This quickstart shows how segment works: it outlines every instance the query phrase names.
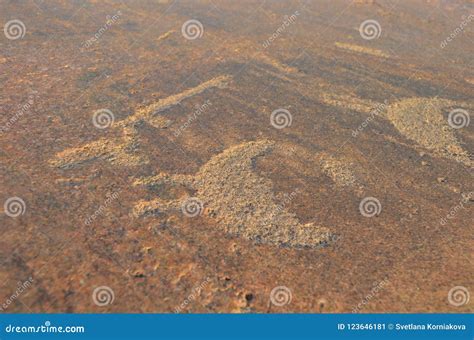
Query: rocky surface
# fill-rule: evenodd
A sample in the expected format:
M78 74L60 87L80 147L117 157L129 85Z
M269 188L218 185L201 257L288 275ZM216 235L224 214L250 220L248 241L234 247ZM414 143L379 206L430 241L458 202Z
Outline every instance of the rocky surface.
M1 1L0 16L3 27L14 18L21 21L18 34L5 28L0 39L0 112L0 228L0 306L2 312L318 312L473 312L473 301L453 302L453 289L473 290L472 241L472 155L473 145L472 102L473 6L463 1L249 1L206 0L200 1ZM367 20L376 20L375 33L360 27Z

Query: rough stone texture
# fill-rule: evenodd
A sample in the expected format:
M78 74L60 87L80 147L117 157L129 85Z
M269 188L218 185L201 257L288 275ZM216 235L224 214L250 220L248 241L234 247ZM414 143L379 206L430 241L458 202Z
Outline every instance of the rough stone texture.
M473 164L467 151L462 148L456 136L453 128L449 126L448 120L443 116L443 112L447 112L456 108L460 108L467 105L462 103L457 103L449 100L434 98L410 98L395 103L390 106L387 111L387 116L395 127L399 130L401 134L416 142L430 151L436 156L441 156L456 160L472 167Z
M329 243L331 236L328 228L321 227L310 223L304 225L300 224L296 216L275 203L272 182L257 175L254 170L256 160L272 150L274 143L266 140L253 141L234 146L215 156L199 170L195 177L187 176L183 181L183 176L176 177L163 174L139 180L134 183L152 186L159 184L184 184L197 191L197 195L204 205L208 214L216 219L217 225L224 227L225 232L245 238L260 243L303 248L317 247ZM135 215L145 215L153 211L160 212L174 210L182 205L186 199L179 201L164 202L155 199L149 203L139 202L135 207Z

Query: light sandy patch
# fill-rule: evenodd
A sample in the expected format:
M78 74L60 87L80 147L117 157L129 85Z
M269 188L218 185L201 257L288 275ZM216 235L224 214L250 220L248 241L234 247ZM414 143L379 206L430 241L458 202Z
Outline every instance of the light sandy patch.
M176 177L175 184L188 184L192 190L196 191L196 195L203 203L208 216L215 219L217 225L222 226L227 233L243 237L258 243L262 243L301 248L306 247L315 247L329 242L331 236L328 229L311 223L301 224L295 215L276 203L272 182L268 179L260 177L254 170L254 163L258 157L263 157L274 149L274 142L266 140L261 140L254 142L247 142L229 148L210 159L207 163L203 165L195 175L191 176L161 174L147 178L138 180L136 184L144 184L151 186L158 184L169 183ZM135 213L146 215L154 211L165 212L170 209L175 211L187 197L162 203L158 198L147 203L142 201L138 202L135 208Z
M49 162L51 166L65 169L80 165L86 162L98 159L109 161L111 163L122 166L136 166L142 164L146 164L148 160L132 153L132 144L118 142L113 140L101 139L100 140L87 144L81 147L69 149L59 153Z
M302 175L310 177L314 175L314 168L320 169L322 175L329 177L336 186L343 189L350 189L357 194L362 193L364 187L360 180L355 173L356 166L348 157L337 157L329 152L311 152L307 149L301 146L290 143L279 143L276 150L280 159L288 166L295 166Z
M136 152L139 144L136 133L133 128L127 127L124 131L124 136L113 139L107 139L103 138L76 148L70 148L58 153L48 162L51 166L65 169L74 167L90 161L101 159L116 165L125 166L135 166L148 163L148 159Z
M389 58L391 56L380 50L372 48L365 47L357 45L345 43L337 42L335 44L336 47L354 52L367 54L379 57Z
M319 95L319 99L325 104L332 106L341 107L341 108L353 110L359 112L363 112L370 113L377 104L376 102L370 100L366 100L347 94L338 94L330 92L320 92Z
M356 178L351 168L353 166L350 161L339 159L327 153L321 153L316 156L320 162L321 167L323 171L327 176L331 178L336 185L341 187L354 186L357 184Z
M241 39L232 43L232 49L227 51L229 58L235 58L244 62L255 61L269 66L282 73L287 74L296 74L300 71L295 67L290 66L283 63L277 59L261 51L260 50L260 46L256 46L251 40Z
M226 75L222 75L179 93L160 100L147 106L137 109L134 114L112 125L112 129L120 129L122 134L120 137L109 139L102 138L98 140L76 148L67 149L55 155L49 162L52 167L68 168L76 166L92 160L99 159L105 160L116 165L125 166L135 166L148 163L149 161L147 156L139 152L139 138L137 126L139 122L145 122L156 128L161 129L166 128L173 122L158 114L169 108L178 104L182 101L212 88L224 88L231 79L231 77Z
M149 122L150 124L154 126L156 116L155 115L169 108L178 104L182 101L186 99L199 94L209 89L217 87L218 88L225 88L232 77L226 75L222 75L200 84L198 86L191 88L179 93L160 100L145 107L138 109L133 115L118 123L117 126L126 126L141 120ZM158 128L162 128L162 120L158 120Z
M454 129L449 126L447 119L443 116L443 112L448 111L458 106L458 103L448 100L436 98L412 98L399 101L389 106L386 114L388 118L401 134L407 138L414 141L430 151L434 155L455 160L469 166L472 166L472 162L467 151L463 149L455 134Z
M159 36L156 41L158 42L164 40L168 38L176 31L173 30L171 30Z
M474 78L465 78L465 81L470 84L473 85L474 85Z
M295 68L287 65L285 65L276 59L272 58L267 55L263 53L259 53L256 55L256 59L275 68L276 69L284 73L297 73L298 69Z

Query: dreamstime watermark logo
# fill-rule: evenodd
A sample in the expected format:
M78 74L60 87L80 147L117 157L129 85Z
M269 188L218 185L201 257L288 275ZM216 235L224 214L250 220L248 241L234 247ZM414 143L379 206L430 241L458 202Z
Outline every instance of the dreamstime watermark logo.
M283 199L281 202L282 203L277 204L276 212L278 213L282 212L289 203L296 197L300 190L299 189L295 189L294 191L289 194L284 194Z
M458 108L451 111L448 116L448 124L454 129L458 129L466 127L470 124L470 116L469 114L466 110Z
M197 20L193 19L192 19L183 23L181 30L183 37L184 37L189 40L194 40L202 37L204 32L204 28L201 22Z
M43 325L39 325L18 326L10 324L4 328L6 333L21 334L33 334L37 333L41 334L46 333L46 334L57 333L85 333L85 326L53 326L50 321L46 321Z
M83 51L91 46L100 39L105 32L114 24L116 23L122 14L123 13L119 10L115 14L111 16L107 15L106 18L106 22L103 26L99 28L95 34L90 38L84 42L82 44L81 51Z
M288 287L284 286L278 286L274 288L273 288L270 294L270 300L273 305L278 306L280 307L291 303L292 297L292 293L290 289Z
M297 10L292 15L288 16L289 15L285 15L282 23L272 35L262 44L263 48L268 48L272 43L274 41L285 31L287 27L288 27L295 22L297 18L300 14Z
M7 22L4 26L4 33L7 39L11 40L15 40L20 39L24 37L26 32L26 26L21 20L15 19Z
M4 203L4 211L7 216L12 217L14 218L24 214L26 210L26 204L22 198L18 197L14 196L16 197L11 197L7 199Z
M193 122L197 120L200 115L208 109L211 104L210 100L206 100L204 104L196 106L196 110L190 115L188 117L187 121L176 130L174 131L174 135L175 137L179 137Z
M197 198L195 197L189 197L183 202L181 206L181 210L184 215L188 217L195 217L201 214L203 210L203 202Z
M371 40L379 38L382 32L381 27L378 21L372 19L368 19L368 20L363 21L359 27L359 32L362 38L366 40Z
M377 216L381 213L382 209L381 203L380 202L377 198L373 197L366 197L360 202L359 206L359 210L361 214L365 217L372 217Z
M28 96L28 100L24 103L20 105L17 112L12 116L8 119L7 123L2 126L0 126L0 130L1 132L5 132L9 131L14 124L24 115L30 111L32 106L34 103L34 94L33 96L32 94Z
M452 288L451 288L449 292L448 293L448 302L452 305L458 307L460 306L465 305L469 302L470 298L470 296L469 292L467 288L463 286L456 286Z
M109 127L114 123L115 119L114 115L110 110L106 109L101 109L94 112L92 120L93 124L96 128L103 129L105 129Z
M96 288L95 288L92 294L92 299L95 304L100 307L105 306L112 304L115 298L114 292L110 287L106 286L100 286Z
M449 219L454 219L457 213L461 210L466 208L465 205L466 204L470 201L474 199L474 192L470 192L470 193L463 195L463 197L460 202L450 209L449 213L447 214L445 218L441 218L440 223L443 226L447 224Z
M27 289L31 286L34 280L31 276L24 282L19 281L17 284L17 287L15 291L11 296L7 298L5 302L0 305L0 311L5 311L8 307L10 305Z
M300 192L299 188L294 190L289 194L285 193L282 199L279 199L279 201L276 205L276 208L273 214L273 218L278 218L278 215L285 210L285 209L290 202L293 201Z
M381 103L376 106L373 110L371 110L369 117L366 118L365 121L358 126L357 129L352 131L352 137L356 138L359 134L361 132L367 127L372 120L374 120L375 116L379 116L383 111L385 111L387 104L388 106L388 101L386 100L385 99L384 103Z
M366 295L359 304L352 309L352 313L357 313L375 297L378 295L378 294L384 287L389 282L387 278L384 278L382 281L373 283L373 288L372 288L369 294Z
M467 18L464 15L462 18L463 20L459 26L451 32L449 36L440 43L440 47L443 49L454 39L460 34L464 31L465 27L474 19L474 14L470 14Z
M198 285L193 288L192 291L179 306L175 308L175 313L179 313L189 304L196 299L196 297L200 295L202 291L211 281L212 280L208 277Z
M270 122L272 126L278 129L282 129L291 126L292 122L292 115L288 110L281 108L277 109L272 112L270 118Z
M108 207L114 200L118 199L120 192L120 190L107 195L107 198L105 199L104 204L100 205L100 207L90 216L83 222L87 225L88 225L92 224L97 218L105 212Z

